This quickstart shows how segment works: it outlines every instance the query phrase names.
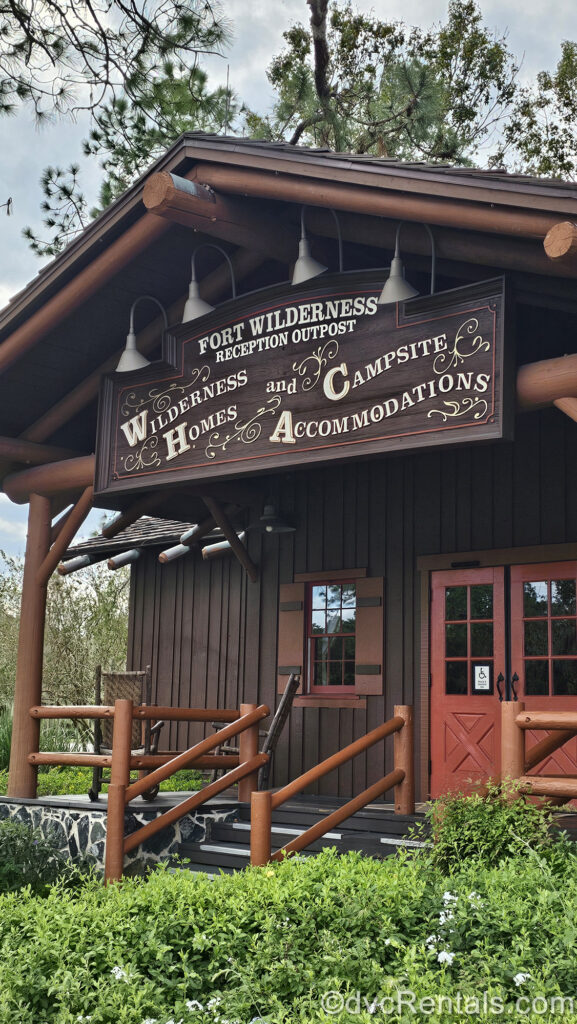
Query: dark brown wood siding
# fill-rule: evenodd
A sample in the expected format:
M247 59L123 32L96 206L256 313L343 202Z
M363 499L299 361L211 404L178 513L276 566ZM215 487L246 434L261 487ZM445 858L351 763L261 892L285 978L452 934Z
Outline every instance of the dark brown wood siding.
M275 704L278 584L291 582L295 573L366 567L369 575L385 576L385 694L367 697L367 709L295 708L279 748L274 773L274 786L280 785L392 715L394 703L415 703L418 727L420 716L421 582L415 566L420 555L573 542L577 540L577 426L560 413L552 410L517 417L515 442L420 453L286 475L270 482L284 514L294 517L297 533L263 537L255 531L249 534L250 554L260 567L260 581L252 585L233 558L204 563L197 553L164 567L157 564L157 552L148 552L134 567L130 651L130 668L152 664L158 702L195 706L236 707L241 700ZM384 770L381 745L321 782L320 793L347 795L374 781ZM183 728L170 739L183 745L187 736ZM387 747L386 769L391 768L392 744Z

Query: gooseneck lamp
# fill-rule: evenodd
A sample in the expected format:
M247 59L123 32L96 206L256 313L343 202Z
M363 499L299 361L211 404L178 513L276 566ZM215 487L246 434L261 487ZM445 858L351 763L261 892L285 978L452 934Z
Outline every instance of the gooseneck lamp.
M400 233L403 226L406 222L400 222L397 228L395 243L395 252L391 263L389 276L377 301L378 305L385 305L407 300L420 294L405 278L404 266L400 254ZM428 232L431 244L431 279L430 294L434 294L436 279L436 252L434 239L430 226L422 222L421 226Z
M139 302L146 300L150 301L156 304L161 312L163 317L165 331L168 327L168 321L165 309L158 299L150 295L141 295L132 304L130 311L130 320L129 329L124 350L116 368L116 372L128 372L139 369L145 366L150 365L150 361L138 351L136 344L136 337L134 329L134 313Z
M310 249L305 227L305 212L307 208L303 205L301 209L301 236L299 244L299 254L293 270L292 285L294 286L324 273L328 268L313 258L310 253ZM342 236L339 221L334 209L329 208L334 218L337 231L339 263L339 273L343 270Z
M191 256L191 277L188 296L183 313L182 323L188 322L214 310L215 307L211 305L200 297L198 283L196 275L196 256L200 249L208 247L215 249L223 255L228 264L231 276L232 294L232 298L236 299L236 285L232 263L228 255L224 249L213 243L203 243L196 247Z
M264 506L263 513L260 517L259 522L266 533L273 534L295 532L296 528L281 517L278 513L277 508L273 502L269 501Z

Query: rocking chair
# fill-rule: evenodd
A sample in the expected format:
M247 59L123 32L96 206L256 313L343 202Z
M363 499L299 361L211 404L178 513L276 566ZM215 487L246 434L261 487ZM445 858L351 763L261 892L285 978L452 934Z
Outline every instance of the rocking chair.
M112 706L117 699L131 699L135 705L150 704L152 688L150 666L143 671L135 671L120 673L102 672L100 664L95 670L95 704ZM153 724L148 720L144 722L134 720L132 728L132 742L131 756L139 756L158 753L159 734L164 724L162 720ZM94 753L110 755L112 751L113 719L94 719ZM88 794L91 801L98 801L102 785L110 780L104 778L104 769L98 766L93 769L92 786ZM156 786L142 794L143 799L150 801L155 799L160 788Z
M300 683L300 676L291 673L286 687L282 695L268 730L259 733L261 740L261 753L269 753L269 760L260 769L258 775L258 789L263 790L268 788L273 757L279 739L291 710L294 699ZM239 747L226 743L215 749L214 754L239 754ZM215 769L212 773L211 780L215 781L222 769ZM222 723L212 722L213 729L222 729Z

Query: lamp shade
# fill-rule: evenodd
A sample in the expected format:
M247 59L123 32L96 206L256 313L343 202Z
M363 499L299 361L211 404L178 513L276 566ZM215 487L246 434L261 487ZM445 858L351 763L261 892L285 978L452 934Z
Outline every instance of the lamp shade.
M198 282L194 276L189 284L189 294L184 309L182 322L185 323L213 311L215 307L211 305L200 297Z
M299 244L299 254L293 270L292 283L293 286L315 277L326 271L327 267L323 265L311 256L309 244L307 237L301 237Z
M399 256L395 256L391 261L390 274L383 287L381 294L377 300L377 304L382 305L390 304L406 300L416 296L420 293L410 283L405 280L404 273L404 268L402 260Z
M272 504L265 504L262 515L259 520L266 533L282 533L295 532L296 528L278 516L275 506Z
M130 372L141 368L150 365L150 361L137 350L135 333L131 330L127 336L126 345L118 364L116 368L116 372Z

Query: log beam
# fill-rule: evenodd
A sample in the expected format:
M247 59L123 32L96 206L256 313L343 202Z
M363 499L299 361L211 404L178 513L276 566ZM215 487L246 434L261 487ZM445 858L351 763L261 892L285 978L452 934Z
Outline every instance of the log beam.
M239 538L232 524L226 515L222 506L211 497L207 495L202 495L202 499L207 507L209 512L229 543L233 552L240 563L244 568L252 582L256 582L258 578L258 569L250 557L246 548Z
M92 508L94 491L92 485L85 489L81 497L72 510L66 522L43 561L38 570L38 582L43 585L47 584L50 577L56 569L61 558L80 527L85 520Z
M542 241L547 233L559 220L559 214L516 206L495 205L467 200L443 199L436 196L422 196L402 190L402 181L396 186L383 187L382 179L375 177L375 185L366 184L362 187L356 182L343 183L325 178L319 180L305 175L289 174L279 169L272 173L263 174L260 170L199 161L188 177L193 180L225 193L239 194L250 197L308 204L398 220L410 220L459 229L509 235L520 238L532 238Z
M273 219L263 207L262 201L241 199L217 193L203 184L166 172L159 172L147 180L143 193L143 203L150 213L241 246L258 250L268 257L284 262L294 262L297 256L299 236L297 227L287 222L279 229L278 212Z
M76 457L82 453L65 448L48 445L43 445L24 440L20 438L0 437L0 458L13 462L34 465L39 465Z
M520 367L517 374L517 401L519 410L524 411L545 407L565 398L577 398L577 353L533 363Z
M5 492L12 501L19 504L24 504L29 501L30 493L36 493L47 497L51 497L65 491L92 486L93 482L95 460L93 455L31 468L7 476L2 484Z
M577 224L568 221L555 224L548 232L543 244L546 255L558 268L572 267L577 269Z

